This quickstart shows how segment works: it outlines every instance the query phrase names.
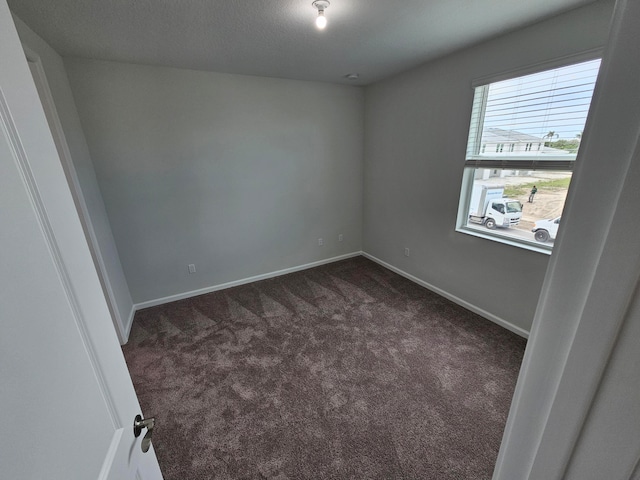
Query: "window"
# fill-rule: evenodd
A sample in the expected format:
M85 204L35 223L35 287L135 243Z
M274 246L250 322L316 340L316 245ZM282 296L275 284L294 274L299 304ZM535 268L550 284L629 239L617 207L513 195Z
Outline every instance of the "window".
M553 222L561 216L571 178L571 172L580 144L601 60L597 59L476 86L475 91L457 225L458 231L538 251L551 252L559 224ZM496 145L495 152L486 148L487 143Z

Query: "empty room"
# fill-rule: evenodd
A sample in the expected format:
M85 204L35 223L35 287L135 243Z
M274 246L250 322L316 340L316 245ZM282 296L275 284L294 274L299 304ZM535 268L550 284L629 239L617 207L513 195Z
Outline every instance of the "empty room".
M635 210L640 198L640 1L606 0L420 0L393 2L352 0L192 1L0 0L0 193L1 199L0 317L0 479L198 480L203 479L474 479L483 480L640 479L640 354L634 341L640 334L640 227Z

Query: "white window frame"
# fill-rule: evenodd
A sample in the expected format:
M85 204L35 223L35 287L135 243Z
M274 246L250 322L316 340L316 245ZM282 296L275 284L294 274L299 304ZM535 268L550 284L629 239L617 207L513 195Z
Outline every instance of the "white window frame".
M464 167L461 191L455 231L461 233L548 255L552 253L553 246L527 240L509 237L494 230L483 230L468 226L468 213L476 168L523 170L535 170L572 171L575 159L568 160L566 156L545 156L544 158L524 159L520 156L500 155L499 160L488 160L480 155L480 151L483 127L482 122L471 122L467 146L468 150ZM471 115L471 119L476 115L484 115L483 109L487 99L490 84L506 80L602 58L603 49L599 48L574 55L567 56L515 70L504 72L491 76L483 77L473 80L471 85L474 90L474 98Z

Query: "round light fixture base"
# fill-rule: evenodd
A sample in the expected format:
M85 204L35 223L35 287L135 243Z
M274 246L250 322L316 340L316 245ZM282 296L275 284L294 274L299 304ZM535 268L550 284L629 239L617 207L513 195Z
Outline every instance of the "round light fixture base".
M319 11L323 11L330 6L330 2L327 0L315 0L312 4L312 6L316 8Z

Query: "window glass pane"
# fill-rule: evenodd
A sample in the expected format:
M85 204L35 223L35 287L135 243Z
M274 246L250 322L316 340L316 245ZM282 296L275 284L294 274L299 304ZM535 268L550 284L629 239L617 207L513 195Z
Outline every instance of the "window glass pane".
M482 137L482 142L488 144L505 143L514 144L515 154L527 152L538 155L538 148L532 148L533 144L541 144L540 154L551 155L576 154L579 144L579 140L583 130L601 60L595 60L490 84L487 98Z
M577 153L588 112L600 64L599 59L493 83L477 88L466 159L481 157L491 158L518 157L531 161L548 159L573 160Z
M473 182L467 206L468 215L464 227L483 233L541 246L552 247L559 227L559 219L563 210L571 177L571 171L542 171L495 169L473 169Z

